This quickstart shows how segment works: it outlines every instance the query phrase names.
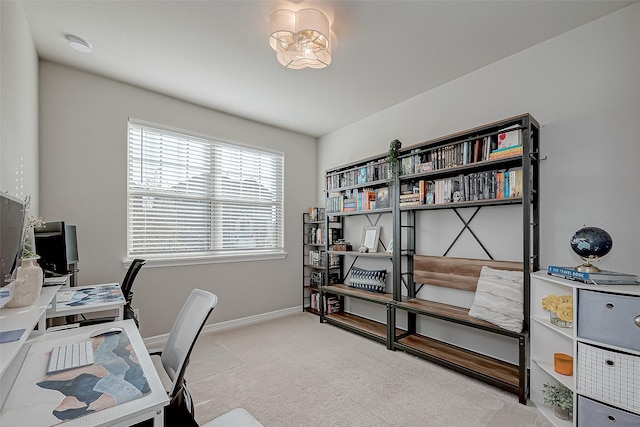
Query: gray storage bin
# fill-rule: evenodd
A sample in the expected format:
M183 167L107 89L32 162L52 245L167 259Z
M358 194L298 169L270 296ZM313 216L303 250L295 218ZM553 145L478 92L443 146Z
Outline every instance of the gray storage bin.
M578 337L592 340L611 345L633 350L640 351L640 297L623 295L580 289L578 297L578 328L577 333Z
M640 426L640 415L621 410L578 395L577 427L602 427L606 426L625 427L636 427Z

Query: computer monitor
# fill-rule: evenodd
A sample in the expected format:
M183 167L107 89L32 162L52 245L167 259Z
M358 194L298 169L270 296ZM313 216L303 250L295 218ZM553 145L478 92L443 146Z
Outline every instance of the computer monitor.
M24 201L4 193L0 193L0 287L4 286L10 282L14 271L17 267L22 254L23 243L23 239L25 228L25 214L26 210Z
M40 257L39 263L45 271L60 274L66 274L72 272L69 268L69 264L74 264L79 261L77 245L76 228L74 225L69 225L62 221L49 222L48 220L44 226L35 228L34 233L36 252Z

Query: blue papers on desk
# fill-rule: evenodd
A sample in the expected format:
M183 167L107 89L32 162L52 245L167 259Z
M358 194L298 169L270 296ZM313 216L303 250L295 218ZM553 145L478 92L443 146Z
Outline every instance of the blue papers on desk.
M110 284L100 285L93 287L83 287L76 290L73 288L69 289L75 291L70 301L61 302L57 302L58 308L69 307L74 307L104 303L111 303L124 302L124 298L120 289L120 285L116 283ZM67 291L65 289L60 291Z
M12 298L13 297L12 293L13 285L14 287L14 282L11 283L11 284L4 287L0 289L0 308L5 306Z
M23 334L26 330L27 329L16 329L18 330L0 331L0 344L4 343L17 341L20 340Z
M102 336L93 339L95 364L46 376L36 383L38 387L56 392L59 399L59 405L52 411L52 415L62 422L72 419L141 397L151 392L147 380L134 352L131 348L128 336L124 333Z

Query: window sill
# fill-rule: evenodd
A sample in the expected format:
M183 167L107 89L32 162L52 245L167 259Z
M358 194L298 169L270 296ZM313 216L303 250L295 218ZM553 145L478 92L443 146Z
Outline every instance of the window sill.
M288 252L280 252L278 253L265 253L243 254L216 255L214 256L200 256L163 258L157 257L158 258L139 256L146 260L144 268L181 266L219 263L244 262L282 259L286 258ZM128 258L123 260L123 266L127 269L133 260Z

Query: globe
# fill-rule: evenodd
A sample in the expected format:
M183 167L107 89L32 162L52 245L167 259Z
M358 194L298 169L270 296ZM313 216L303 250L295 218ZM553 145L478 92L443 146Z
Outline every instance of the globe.
M585 226L577 231L571 239L570 243L572 250L586 263L577 267L577 271L590 272L594 272L601 271L596 267L591 264L611 251L613 244L610 234L601 228Z

